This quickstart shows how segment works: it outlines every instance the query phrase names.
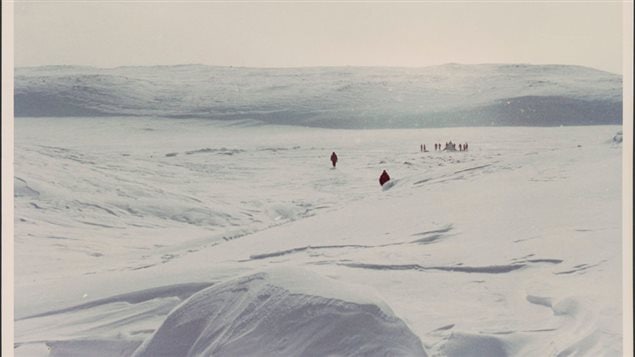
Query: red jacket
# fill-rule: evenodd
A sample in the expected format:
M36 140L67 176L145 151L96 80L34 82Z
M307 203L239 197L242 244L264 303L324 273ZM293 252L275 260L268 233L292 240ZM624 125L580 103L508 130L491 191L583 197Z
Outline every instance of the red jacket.
M390 180L390 177L386 171L384 170L381 175L379 179L379 184L383 186L384 184Z

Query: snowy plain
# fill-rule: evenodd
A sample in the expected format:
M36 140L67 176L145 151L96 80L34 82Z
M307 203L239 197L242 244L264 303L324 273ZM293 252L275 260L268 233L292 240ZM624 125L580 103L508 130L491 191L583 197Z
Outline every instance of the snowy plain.
M267 125L257 122L143 117L79 118L16 118L15 125L15 350L17 356L120 356L193 355L349 355L490 356L620 356L622 351L621 144L613 139L622 126L530 128L522 127L346 130ZM468 152L435 152L433 143L469 142ZM390 173L393 185L383 190L376 180L384 168ZM335 150L340 159L335 170L330 167L329 156ZM430 152L420 153L419 144L425 144Z

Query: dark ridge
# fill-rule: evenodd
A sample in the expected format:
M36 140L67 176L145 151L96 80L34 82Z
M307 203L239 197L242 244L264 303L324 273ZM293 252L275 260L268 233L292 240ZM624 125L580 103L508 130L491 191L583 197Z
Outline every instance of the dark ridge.
M269 69L218 67L200 65L100 68L65 66L42 67L15 69L15 117L68 117L149 116L173 118L199 118L219 120L254 120L269 124L348 129L520 126L617 125L622 124L622 76L583 67L558 65L493 64L471 65L448 64L441 66L414 68L366 67L288 68Z
M498 274L511 272L525 267L527 266L524 264L497 265L476 267L462 266L422 266L417 264L397 265L365 264L367 263L340 263L340 265L356 268L379 270L413 270L417 271L438 270L452 272L475 273Z
M18 94L14 94L14 113L15 117L95 117L114 116L114 113L108 113L76 104L57 95L47 94L43 93L31 92L32 93Z

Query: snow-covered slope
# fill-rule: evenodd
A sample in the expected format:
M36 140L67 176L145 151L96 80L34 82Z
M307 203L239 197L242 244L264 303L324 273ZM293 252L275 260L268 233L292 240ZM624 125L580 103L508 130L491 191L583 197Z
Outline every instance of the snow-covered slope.
M367 68L345 67L272 69L213 67L200 65L100 68L65 66L18 68L15 74L15 112L17 116L148 116L229 119L252 119L269 123L341 128L381 128L513 125L544 126L603 124L620 124L622 119L622 76L583 67L559 65L468 65L448 64L440 66L416 68Z
M178 347L197 335L196 351L218 348L244 355L258 355L259 350L239 351L258 342L260 347L296 352L340 324L354 327L321 341L338 342L340 355L347 355L354 344L370 348L373 344L355 343L378 334L388 339L381 346L410 346L403 353L418 351L410 330L429 356L618 356L622 354L622 145L617 138L620 126L537 128L477 128L346 130L265 125L195 119L94 118L18 118L15 123L15 351L17 356L127 356L167 345ZM419 152L419 145L450 141L470 143L468 152ZM294 309L320 317L329 316L334 325L320 329L310 320L289 313ZM376 179L385 168L395 184L382 190ZM271 325L289 328L286 343L281 343ZM340 158L336 169L331 168L329 157L334 150ZM178 326L191 326L191 337ZM224 300L225 309L212 307Z

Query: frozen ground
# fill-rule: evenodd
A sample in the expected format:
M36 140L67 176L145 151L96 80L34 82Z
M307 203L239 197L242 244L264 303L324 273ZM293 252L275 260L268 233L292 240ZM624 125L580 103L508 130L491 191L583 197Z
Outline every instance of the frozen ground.
M395 355L461 356L620 356L622 351L621 172L622 146L615 137L620 126L533 128L470 128L391 130L344 130L260 125L251 121L225 122L126 117L122 118L17 118L15 124L15 351L18 356L156 355L159 350L190 356L201 352L222 355L323 355L329 353L373 355L383 348ZM434 152L434 142L469 142L469 152ZM381 189L376 179L385 168L395 183L388 189ZM330 169L329 155L336 150L340 160L336 169ZM431 152L419 153L419 144L426 144Z

